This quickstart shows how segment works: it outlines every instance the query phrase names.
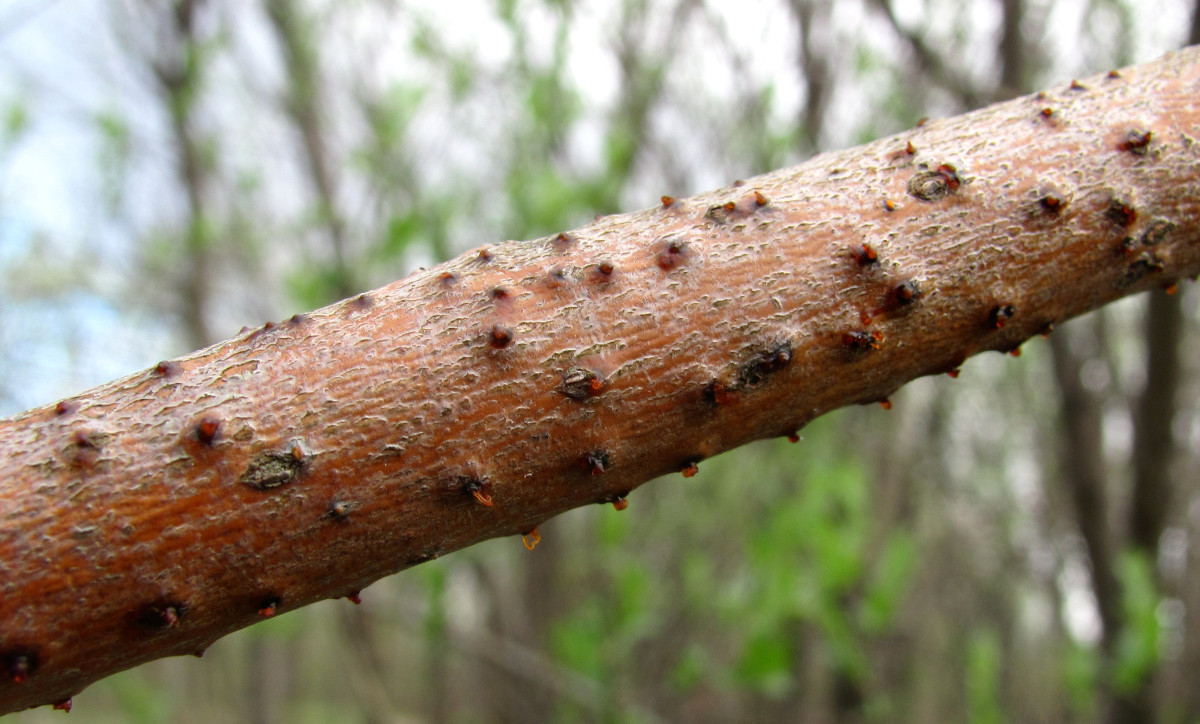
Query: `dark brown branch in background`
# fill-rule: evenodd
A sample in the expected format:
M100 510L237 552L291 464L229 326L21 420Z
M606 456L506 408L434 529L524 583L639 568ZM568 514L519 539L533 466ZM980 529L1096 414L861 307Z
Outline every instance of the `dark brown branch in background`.
M916 65L924 76L962 100L970 107L977 105L992 94L980 94L970 81L959 76L955 68L945 62L921 34L903 26L896 16L891 4L892 0L873 0L874 5L882 13L899 37L910 49Z
M1152 562L1157 560L1161 535L1165 530L1175 497L1170 470L1175 450L1173 425L1178 408L1177 398L1182 378L1179 350L1184 324L1184 315L1178 297L1157 293L1150 296L1146 313L1145 338L1147 363L1145 385L1136 403L1133 447L1134 453L1134 484L1130 515L1130 535L1133 545L1145 553Z
M266 0L267 14L281 47L288 76L288 87L285 108L289 117L298 130L312 185L317 198L320 219L327 232L332 259L332 293L337 297L346 297L359 290L349 258L348 239L345 220L339 207L335 172L330 156L329 144L323 116L328 108L321 77L310 19L304 17L295 0Z
M807 0L789 0L789 7L796 22L800 40L797 44L798 64L805 84L806 96L800 126L804 149L810 154L820 148L820 138L824 127L832 83L830 67L831 48L821 46L817 38L822 37L827 44L832 42L828 6L824 3Z
M100 677L161 656L198 652L232 630L318 600L352 595L378 578L488 538L524 534L531 545L537 524L575 506L614 502L658 474L693 471L704 459L755 439L788 435L831 408L880 400L914 377L950 371L980 351L1010 351L1059 322L1124 296L1200 273L1199 51L1194 49L1155 62L919 127L893 137L710 192L533 241L486 247L378 290L256 330L61 402L0 421L0 594L0 712L66 699ZM1119 199L1137 207L1136 219L1113 213Z
M161 90L178 159L178 173L187 198L187 227L184 233L184 265L180 272L181 316L188 343L196 347L210 344L215 338L207 317L213 281L212 253L209 226L209 188L211 184L211 160L206 157L203 138L197 129L194 111L204 73L205 64L196 25L205 0L179 0L160 22L169 24L162 34L168 38L165 47L159 49L150 63Z

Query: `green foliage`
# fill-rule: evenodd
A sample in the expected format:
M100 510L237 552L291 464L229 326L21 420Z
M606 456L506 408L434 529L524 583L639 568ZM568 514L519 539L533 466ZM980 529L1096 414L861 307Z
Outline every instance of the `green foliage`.
M973 632L966 644L967 720L975 724L999 724L1006 721L1001 700L1001 678L1004 654L999 635L993 628L980 628Z
M874 527L869 493L871 482L859 463L852 458L839 461L827 460L803 466L790 487L794 492L768 509L762 523L750 531L747 559L755 575L743 595L742 610L754 613L742 659L743 671L767 672L791 662L783 657L789 645L778 642L798 626L812 626L819 632L839 671L854 680L863 680L871 668L863 645L870 635L883 633L890 627L915 565L915 547L903 532L886 536L877 554L874 550ZM758 682L773 690L778 686L777 677L770 676Z
M99 137L98 151L96 163L103 177L102 188L106 209L111 213L116 214L121 207L125 197L124 192L132 146L132 135L128 124L122 113L116 109L104 109L96 114L94 120L95 129Z
M30 126L31 122L28 106L22 99L16 99L8 103L3 115L3 134L0 138L0 149L6 149L15 144Z
M1154 576L1153 566L1144 555L1132 550L1125 550L1119 555L1117 572L1122 591L1122 613L1124 622L1116 647L1116 654L1112 667L1113 684L1117 691L1128 692L1135 690L1154 670L1158 663L1162 632L1158 611L1161 599Z
M793 650L781 631L772 629L754 632L744 641L741 656L735 669L735 677L738 682L772 698L781 698L791 690L794 684L792 680L795 663L793 659Z
M1069 709L1081 719L1086 720L1095 715L1097 684L1100 680L1102 662L1098 652L1094 647L1087 647L1076 644L1070 644L1064 649L1062 661L1062 671L1064 691Z

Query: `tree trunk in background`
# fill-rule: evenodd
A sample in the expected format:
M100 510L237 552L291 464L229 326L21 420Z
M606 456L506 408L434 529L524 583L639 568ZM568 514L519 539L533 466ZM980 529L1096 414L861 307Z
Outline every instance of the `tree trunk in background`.
M211 234L208 203L211 181L211 162L206 158L194 111L205 67L201 45L204 40L197 35L198 18L204 7L204 0L183 0L175 4L164 23L174 23L163 34L171 39L171 44L157 54L150 62L161 91L168 115L178 162L178 175L186 195L188 212L184 248L185 263L181 271L180 295L181 316L188 344L198 348L212 343L215 339L207 318L212 285Z
M312 18L305 17L295 0L266 0L266 10L280 47L288 77L287 82L286 114L298 132L311 183L317 200L318 217L327 234L330 256L328 277L331 297L344 298L359 290L352 265L349 260L348 234L337 196L337 182L322 114L330 107L324 93Z
M0 642L0 710L64 700L97 678L159 656L194 652L265 615L352 593L380 577L488 538L529 533L541 522L574 506L617 500L657 474L691 470L701 460L754 439L790 434L830 408L885 398L908 379L954 369L973 353L1010 349L1061 321L1123 296L1200 273L1200 164L1196 164L1200 49L914 129L897 136L646 211L604 218L572 233L484 248L373 292L259 330L80 395L0 422L5 488L0 504L1 620L11 623ZM1136 220L1116 212L1122 203L1137 204Z
M1102 411L1099 398L1090 392L1083 379L1085 356L1076 354L1067 334L1053 335L1050 341L1055 379L1061 395L1061 416L1059 421L1063 439L1059 445L1059 474L1070 496L1078 528L1088 556L1093 590L1103 628L1102 647L1108 654L1112 653L1121 626L1120 587L1115 575L1113 537L1108 525L1109 511L1106 468L1102 437Z

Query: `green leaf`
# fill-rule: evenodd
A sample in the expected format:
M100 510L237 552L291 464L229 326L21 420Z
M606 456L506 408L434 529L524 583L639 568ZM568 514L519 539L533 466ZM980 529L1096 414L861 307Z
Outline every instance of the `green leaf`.
M1132 692L1140 686L1158 665L1162 629L1157 615L1161 598L1156 585L1152 565L1143 554L1132 551L1124 551L1118 559L1117 574L1121 583L1124 623L1117 641L1112 673L1114 687L1121 692Z
M777 631L767 631L753 635L746 643L734 674L742 683L770 696L782 696L791 688L792 655L782 636Z
M969 638L967 644L967 663L966 678L968 713L967 720L975 724L997 724L1006 721L1000 701L1000 682L1003 659L1003 654L999 636L990 628L975 630Z

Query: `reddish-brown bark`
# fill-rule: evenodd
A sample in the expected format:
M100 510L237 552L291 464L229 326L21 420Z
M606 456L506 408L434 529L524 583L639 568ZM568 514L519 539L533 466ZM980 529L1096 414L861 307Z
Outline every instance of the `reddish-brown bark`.
M356 298L264 328L63 401L0 422L3 479L0 503L0 712L64 700L98 678L157 657L197 652L234 629L317 600L349 595L385 575L489 538L521 534L571 507L617 500L654 476L677 471L753 439L790 434L828 409L882 399L914 377L950 371L978 351L1015 349L1027 337L1116 298L1200 273L1200 52L1191 49L1156 62L923 126L850 151L821 155L800 166L544 239L489 246Z

